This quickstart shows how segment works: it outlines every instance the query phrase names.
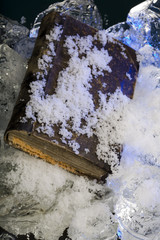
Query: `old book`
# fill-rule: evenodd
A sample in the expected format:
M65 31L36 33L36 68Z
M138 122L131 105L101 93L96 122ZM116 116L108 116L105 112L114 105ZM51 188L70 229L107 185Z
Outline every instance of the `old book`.
M119 159L121 148L120 144L112 139L112 135L116 139L115 125L120 119L115 119L110 116L117 111L116 108L122 100L123 96L126 98L132 98L133 96L138 68L135 51L121 43L107 36L105 30L99 31L68 16L63 15L56 12L51 12L43 18L40 29L31 58L29 62L27 71L23 81L18 99L14 108L13 113L5 134L5 141L14 147L18 148L30 154L43 159L53 164L57 164L62 167L74 173L100 179L107 176L111 171L111 165L114 165L114 159Z

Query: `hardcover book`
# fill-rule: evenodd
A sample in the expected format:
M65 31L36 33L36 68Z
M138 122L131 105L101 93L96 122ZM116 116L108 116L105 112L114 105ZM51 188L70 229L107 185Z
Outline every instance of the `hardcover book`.
M117 113L123 105L123 101L133 97L138 69L138 64L136 58L136 54L134 50L116 40L106 35L105 30L99 31L66 15L61 14L53 11L43 18L39 32L32 55L29 61L27 71L21 86L20 93L14 108L12 116L5 133L5 141L12 146L22 150L32 155L43 159L53 164L57 164L71 172L81 175L86 175L93 178L101 179L111 173L113 166L118 163L122 146L116 138L116 125L120 121L120 117Z

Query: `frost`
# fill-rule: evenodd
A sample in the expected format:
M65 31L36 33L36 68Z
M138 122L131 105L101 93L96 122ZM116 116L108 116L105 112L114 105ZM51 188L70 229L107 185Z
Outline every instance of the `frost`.
M56 26L52 29L54 30L51 30L49 35L46 35L46 39L50 42L54 41L52 40L59 41L61 36L61 35L63 31L63 26L59 25Z

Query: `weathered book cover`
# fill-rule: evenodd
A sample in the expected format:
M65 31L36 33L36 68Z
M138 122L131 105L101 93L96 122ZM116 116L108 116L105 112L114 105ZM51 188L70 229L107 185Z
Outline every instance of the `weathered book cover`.
M51 12L43 19L33 53L29 62L27 71L23 81L18 99L14 108L13 113L5 134L5 141L14 147L18 148L33 155L43 159L53 164L57 164L74 173L87 175L94 178L100 179L111 172L111 163L113 164L116 155L119 159L121 147L118 143L111 140L112 134L116 134L112 125L115 119L107 118L108 112L116 112L116 107L113 103L114 97L118 102L121 94L132 99L134 90L138 68L135 51L121 43L108 37L104 31L99 31L68 16L63 15L56 12ZM106 145L104 141L105 134L108 138ZM105 133L107 124L111 129Z

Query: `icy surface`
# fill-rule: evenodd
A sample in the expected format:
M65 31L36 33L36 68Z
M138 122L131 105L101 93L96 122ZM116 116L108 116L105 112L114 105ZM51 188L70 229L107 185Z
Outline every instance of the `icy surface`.
M113 188L116 194L117 198L117 202L115 208L115 212L118 219L120 223L120 229L122 232L122 240L130 240L137 239L135 236L139 237L138 239L152 239L159 234L160 203L159 199L160 189L160 185L159 183L160 179L159 168L155 166L143 164L138 158L132 156L134 160L130 160L128 152L124 152L122 158L122 164L117 174L115 174L108 179L108 185ZM128 164L125 163L128 162Z
M5 44L1 44L3 45L0 45L0 93L0 114L1 112L0 121L0 131L5 130L6 127L11 116L11 113L19 92L20 86L25 74L27 65L26 60L19 55L13 50L8 46Z
M0 40L0 44L4 43L13 48L16 43L21 39L29 34L29 29L28 29L20 24L16 21L10 20L12 19L7 18L0 14L0 33L1 31Z
M31 38L30 38L27 36L23 38L17 42L14 46L14 50L20 55L24 58L29 59L31 57L32 53L35 43L35 39Z
M68 232L72 240L79 240L84 239L95 240L106 239L106 236L115 236L117 223L119 221L119 227L118 234L122 240L147 239L152 239L156 234L159 240L159 236L160 202L159 198L160 192L160 175L159 171L160 161L160 152L159 148L160 136L160 129L159 125L160 119L160 89L159 44L155 38L158 39L159 35L158 30L151 33L151 29L157 19L154 14L150 15L153 8L148 9L152 1L145 1L144 3L130 11L127 23L120 23L108 30L111 34L135 49L139 52L138 58L140 62L140 69L134 96L133 100L125 107L125 117L121 123L121 134L124 146L120 165L115 173L108 178L108 185L115 193L115 195L108 190L107 186L103 184L99 184L95 181L90 181L82 177L75 176L63 170L13 149L6 146L3 141L3 135L11 109L17 93L21 79L17 78L22 73L24 68L22 59L11 49L5 45L1 45L1 56L2 55L0 67L3 74L0 82L5 90L3 94L0 91L1 97L1 104L2 114L0 130L0 225L9 231L16 234L20 233L33 232L37 238L49 240L57 240L65 229L69 227ZM14 65L13 56L21 67L15 70ZM11 78L12 70L16 77ZM15 83L17 87L17 90L13 90ZM155 21L150 20L153 15ZM10 39L7 44L14 39ZM6 109L8 109L8 114L6 114ZM140 22L143 23L141 28Z
M89 25L98 29L102 29L102 19L95 4L93 0L65 0L62 2L55 3L51 5L45 10L39 14L38 15L35 20L33 27L30 32L30 37L33 38L37 37L38 32L41 22L42 18L48 13L53 10L69 15L78 20Z
M0 44L5 44L9 46L9 47L13 49L24 58L25 58L29 59L32 53L35 41L35 39L30 39L29 36L29 29L28 29L24 26L20 24L16 21L14 21L0 14Z

